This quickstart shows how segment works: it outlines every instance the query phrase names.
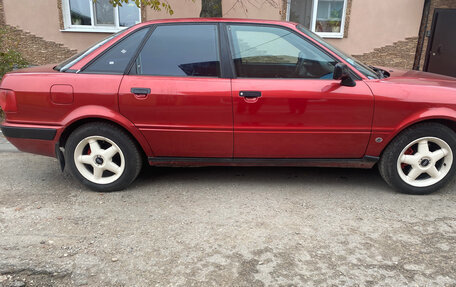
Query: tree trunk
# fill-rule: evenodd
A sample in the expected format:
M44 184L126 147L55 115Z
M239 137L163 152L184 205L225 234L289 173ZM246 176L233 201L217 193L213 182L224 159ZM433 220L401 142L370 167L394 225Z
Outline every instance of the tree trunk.
M222 17L222 5L221 0L202 0L202 7L200 15L200 17Z

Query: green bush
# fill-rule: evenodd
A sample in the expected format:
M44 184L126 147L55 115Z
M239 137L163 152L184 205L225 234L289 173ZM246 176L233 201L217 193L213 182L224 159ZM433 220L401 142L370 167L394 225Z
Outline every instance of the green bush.
M18 46L18 42L12 41L6 30L0 27L0 43L4 43L0 47L0 84L2 79L2 78L6 73L15 69L23 68L29 65L27 61L22 57L20 53L14 50ZM0 106L0 123L3 121L5 116Z
M21 55L17 52L13 50L8 50L5 52L0 52L0 83L4 74L15 69L27 67L28 65L27 61L23 59ZM4 119L4 114L0 106L0 124Z
M8 50L5 52L0 52L0 79L2 78L4 74L15 69L27 67L28 65L27 61L21 56L21 54L16 51L12 50Z

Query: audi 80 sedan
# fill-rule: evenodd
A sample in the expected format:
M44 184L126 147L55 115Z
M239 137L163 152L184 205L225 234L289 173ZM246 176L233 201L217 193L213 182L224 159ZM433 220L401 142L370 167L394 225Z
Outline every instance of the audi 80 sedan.
M114 35L60 64L22 69L5 75L0 86L0 104L7 117L0 127L7 139L22 151L58 158L63 169L65 164L74 177L93 190L111 191L124 189L134 181L145 162L155 166L204 166L223 165L262 166L266 165L289 166L324 166L370 168L377 164L381 175L389 185L401 193L426 194L438 190L450 182L456 171L454 157L456 150L456 78L421 72L370 67L341 52L298 24L289 22L207 18L152 21L139 24Z

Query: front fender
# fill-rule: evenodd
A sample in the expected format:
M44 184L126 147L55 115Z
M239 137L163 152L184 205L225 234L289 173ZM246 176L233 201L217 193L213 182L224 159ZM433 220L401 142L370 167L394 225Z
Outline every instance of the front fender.
M402 131L407 128L417 123L432 120L448 120L456 122L456 111L450 108L443 107L439 108L432 108L425 110L421 111L411 115L402 121L398 127L394 130L393 134L393 138Z
M410 115L401 121L400 124L395 127L389 129L387 128L380 128L376 129L374 126L373 130L366 153L366 155L373 156L379 156L389 143L400 133L404 130L411 126L421 122L436 120L447 120L452 121L456 123L456 111L450 108L444 107L435 107L416 112Z

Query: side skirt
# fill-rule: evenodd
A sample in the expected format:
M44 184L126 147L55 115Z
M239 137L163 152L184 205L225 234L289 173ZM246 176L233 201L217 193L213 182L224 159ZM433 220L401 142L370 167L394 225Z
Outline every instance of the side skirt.
M149 165L156 166L190 167L219 166L292 166L315 167L329 167L352 168L364 168L368 169L373 167L378 161L380 157L365 156L364 158L358 159L303 159L273 158L198 158L190 157L192 158L182 157L148 157Z

